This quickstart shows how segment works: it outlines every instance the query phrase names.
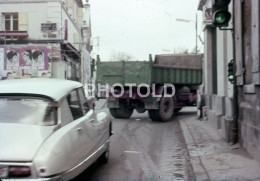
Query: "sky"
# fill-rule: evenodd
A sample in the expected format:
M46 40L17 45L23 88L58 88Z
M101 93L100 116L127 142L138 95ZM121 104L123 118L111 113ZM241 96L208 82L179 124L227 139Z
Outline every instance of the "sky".
M202 20L200 11L197 11L199 0L89 0L91 11L91 23L93 44L94 46L92 53L93 56L99 54L102 61L108 61L113 59L113 55L123 52L125 54L130 55L132 60L148 60L148 55L178 53L186 49L190 52L195 48L196 41L195 38L195 27L196 13L198 13L198 34L203 38L204 37L201 24ZM198 49L203 52L203 46L198 38ZM180 19L191 20L188 22L178 21L175 19Z

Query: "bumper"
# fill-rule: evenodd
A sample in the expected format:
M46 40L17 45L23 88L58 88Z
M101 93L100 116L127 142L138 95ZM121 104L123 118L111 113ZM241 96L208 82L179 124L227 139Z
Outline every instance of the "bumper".
M10 178L6 179L0 179L3 181L31 181L29 180L34 181L57 181L62 180L60 176L54 176L56 177L42 178L29 178L17 179L19 178L11 179L12 178L8 179Z

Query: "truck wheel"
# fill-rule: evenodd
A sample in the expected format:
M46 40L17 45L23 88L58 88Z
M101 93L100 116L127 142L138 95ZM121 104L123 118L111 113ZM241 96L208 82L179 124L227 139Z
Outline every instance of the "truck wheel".
M133 112L133 108L129 108L125 102L120 102L119 105L120 106L118 110L117 108L117 114L119 117L120 118L125 119L130 118Z
M156 110L148 110L148 114L150 119L153 121L158 121L158 116L157 112L159 111Z
M117 110L116 112L117 108L110 108L109 110L111 115L115 118L119 118L117 114Z
M138 113L144 113L146 111L145 106L146 105L142 102L139 102L136 107L137 108L135 108Z
M175 113L179 112L182 108L175 108L174 110L174 114Z
M159 110L157 110L157 114L158 114L159 121L165 122L170 120L172 118L174 110L174 101L172 97L162 97L162 98L159 105Z
M138 108L137 106L136 111L139 113L143 113L147 110L143 108Z
M130 118L133 112L133 109L128 107L125 102L120 102L119 104L119 108L110 108L110 112L111 114L114 118L118 118L125 119Z

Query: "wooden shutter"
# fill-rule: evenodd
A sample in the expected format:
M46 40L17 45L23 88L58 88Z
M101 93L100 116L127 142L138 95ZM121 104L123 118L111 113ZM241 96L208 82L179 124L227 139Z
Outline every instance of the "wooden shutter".
M79 27L82 27L83 25L83 8L80 8L79 6L77 13L77 22Z
M28 29L28 13L26 12L19 12L18 17L18 25L19 23L18 30L21 31L27 31Z

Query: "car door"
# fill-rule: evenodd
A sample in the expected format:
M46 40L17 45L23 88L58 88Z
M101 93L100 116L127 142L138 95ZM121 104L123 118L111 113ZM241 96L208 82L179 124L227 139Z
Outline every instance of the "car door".
M93 110L90 108L86 98L84 92L83 88L79 88L78 91L79 98L82 108L83 106L83 111L85 114L83 122L84 127L86 131L85 137L86 136L84 147L83 145L85 152L85 157L89 157L91 155L95 152L96 152L99 147L99 145L97 141L99 139L97 139L99 135L100 129L102 129L101 125L97 124L96 118Z
M67 97L68 104L70 109L73 120L70 124L73 124L71 131L70 129L71 139L71 144L73 152L72 154L74 163L74 165L77 165L83 162L86 158L86 152L88 152L88 150L86 150L86 143L92 141L90 140L92 139L87 136L87 130L86 126L84 122L90 117L90 114L86 114L83 110L79 96L78 89L74 89L76 90L71 91L69 95Z
M87 135L90 139L91 137L91 142L86 143L86 144L88 148L85 149L90 150L91 154L92 153L94 152L102 146L109 138L109 122L107 118L106 113L103 112L99 113L93 113L92 109L91 111L89 107L84 111L88 111L92 113L91 115L88 117L86 117L85 124L87 132ZM84 104L86 106L90 106L91 105L87 103L86 104L87 100L85 97L84 90L81 88L79 88L78 91L81 102L84 108Z

